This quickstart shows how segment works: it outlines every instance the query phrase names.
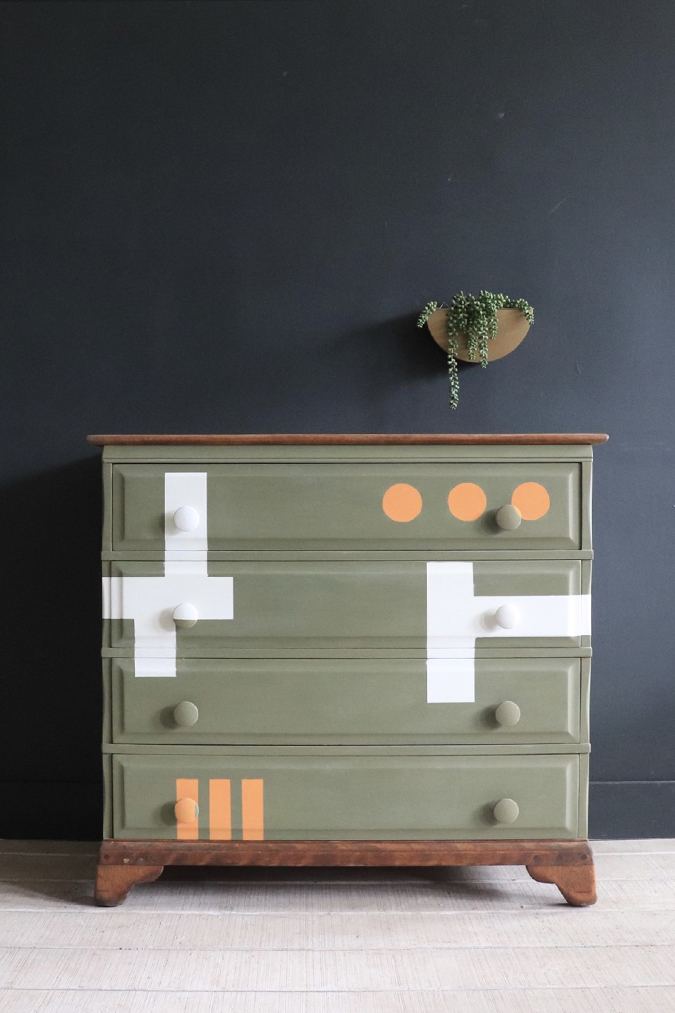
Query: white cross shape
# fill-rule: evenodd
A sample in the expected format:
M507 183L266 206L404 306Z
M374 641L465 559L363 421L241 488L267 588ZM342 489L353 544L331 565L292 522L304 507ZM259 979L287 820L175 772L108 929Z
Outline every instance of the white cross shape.
M590 595L475 596L473 562L427 562L427 703L473 702L475 698L475 645L477 637L573 637L590 634ZM516 607L522 616L517 626L511 629L501 628L495 621L496 610L507 603Z
M114 619L132 619L134 623L135 676L176 676L176 625L173 618L173 611L178 604L188 602L196 608L200 620L233 620L233 577L211 577L198 574L177 574L163 577L114 576L109 579L109 597L108 616Z
M178 604L189 603L195 607L200 620L233 620L233 577L208 577L207 472L165 472L165 575L153 577L139 576L116 576L103 579L104 601L104 618L132 619L134 623L134 656L136 677L176 677L176 626L172 613ZM196 525L188 531L180 530L174 523L174 512L185 505L190 507L199 515Z

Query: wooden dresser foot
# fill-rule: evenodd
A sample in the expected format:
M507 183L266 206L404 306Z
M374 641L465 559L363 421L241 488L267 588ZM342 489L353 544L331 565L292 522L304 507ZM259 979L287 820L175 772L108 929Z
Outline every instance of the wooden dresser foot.
M590 864L576 865L526 865L529 874L535 881L556 885L559 889L567 903L574 906L593 905L597 899L595 870L591 860Z
M97 876L95 892L95 903L101 906L116 906L124 902L133 886L139 883L155 881L163 871L164 865L107 865L99 864L97 870Z

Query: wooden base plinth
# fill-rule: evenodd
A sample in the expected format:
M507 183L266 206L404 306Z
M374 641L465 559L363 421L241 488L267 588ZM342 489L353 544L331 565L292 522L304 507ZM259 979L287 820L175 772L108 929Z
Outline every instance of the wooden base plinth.
M536 881L556 885L562 894L567 903L573 906L584 906L593 904L597 901L595 870L592 861L590 865L580 866L551 866L531 864L527 864L526 868L530 876Z
M139 883L155 881L163 871L164 865L147 865L143 864L133 865L110 865L98 864L95 894L96 903L101 906L117 906L125 900L133 886Z
M134 884L156 880L166 865L265 866L421 866L525 865L530 876L537 881L557 885L568 904L579 906L592 904L596 902L595 874L591 849L586 841L333 841L197 842L154 840L104 840L100 850L95 899L99 905L114 906L122 903Z

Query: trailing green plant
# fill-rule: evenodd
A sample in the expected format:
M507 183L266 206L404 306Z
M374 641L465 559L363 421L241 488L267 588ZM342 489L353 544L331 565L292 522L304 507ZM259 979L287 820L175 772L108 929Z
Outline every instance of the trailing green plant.
M534 310L524 298L515 300L501 293L496 294L482 289L478 296L460 292L455 295L447 309L447 342L449 385L449 401L451 409L457 409L459 402L459 379L457 354L459 347L458 338L465 334L468 353L473 360L480 361L483 369L488 366L488 341L495 337L498 330L497 311L501 309L516 309L522 312L530 324L534 323ZM446 306L434 301L427 303L418 319L418 327L423 327L434 312Z

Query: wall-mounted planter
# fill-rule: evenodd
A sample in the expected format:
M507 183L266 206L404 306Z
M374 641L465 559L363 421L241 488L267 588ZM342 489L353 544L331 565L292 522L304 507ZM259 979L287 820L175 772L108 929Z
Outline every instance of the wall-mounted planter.
M488 361L493 361L501 358L513 352L520 344L528 333L530 325L523 313L518 309L499 309L497 313L498 329L494 338L488 341ZM427 325L434 340L443 350L447 352L447 309L438 309L430 315L427 321ZM470 358L465 338L462 334L458 339L458 349L456 357L465 362L479 361Z

